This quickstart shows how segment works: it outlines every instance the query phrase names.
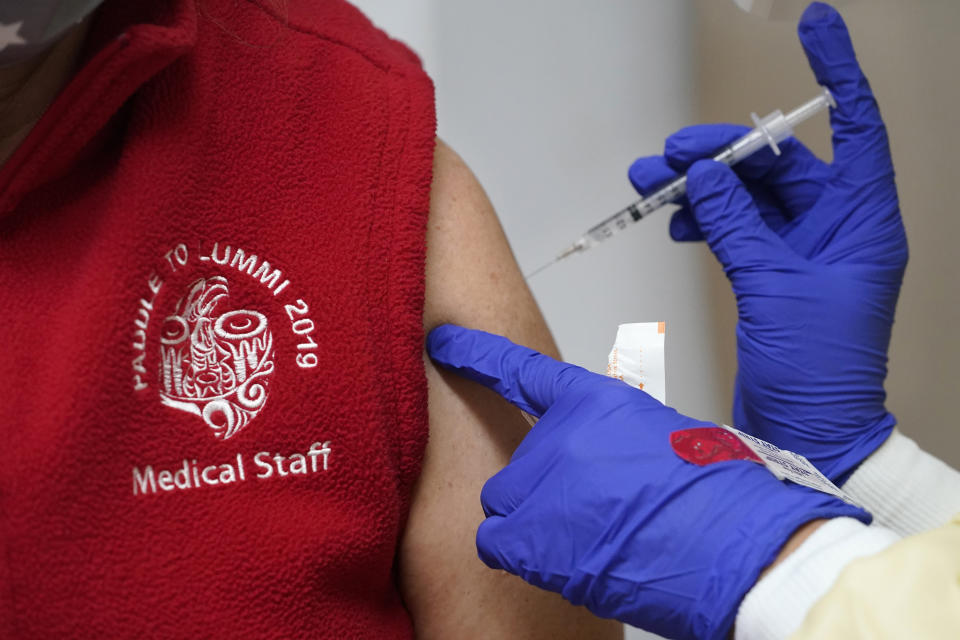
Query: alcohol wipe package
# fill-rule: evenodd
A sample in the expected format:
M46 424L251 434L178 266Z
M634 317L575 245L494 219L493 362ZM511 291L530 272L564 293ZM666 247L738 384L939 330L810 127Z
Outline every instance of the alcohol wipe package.
M644 391L662 403L666 404L665 381L665 322L644 322L619 325L614 345L608 357L608 365L606 374Z

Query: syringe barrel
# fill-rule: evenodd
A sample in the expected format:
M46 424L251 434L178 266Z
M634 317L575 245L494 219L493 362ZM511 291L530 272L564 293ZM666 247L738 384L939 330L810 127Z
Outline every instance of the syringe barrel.
M793 134L792 128L780 110L776 110L761 119L755 113L751 115L755 123L756 127L744 136L733 143L730 147L732 153L728 164L735 164L766 146L770 147L776 155L780 154L778 143L785 139Z
M713 157L713 160L732 166L767 145L767 139L759 129L753 129L742 137L736 140Z
M828 89L823 88L822 93L788 113L785 117L790 127L794 127L818 113L827 107L836 107L836 103Z
M661 186L653 193L619 211L588 230L584 236L595 242L601 242L611 237L656 210L666 205L678 201L686 192L686 185L687 179L685 175L681 175Z
M824 89L819 95L785 115L779 110L775 110L762 119L753 114L755 128L714 155L713 160L729 165L733 165L768 145L779 155L778 143L793 134L793 127L814 115L828 106L836 106L828 90ZM649 214L668 204L678 201L686 192L687 176L681 175L656 189L653 193L621 210L588 230L579 240L558 256L558 260L577 252L582 252L620 232Z
M779 110L775 110L762 119L752 114L756 127L747 134L733 143L713 159L732 165L760 150L765 145L770 146L776 155L780 154L778 143L793 135L793 128L829 106L835 106L832 96L825 87L820 94L785 115ZM723 159L718 158L722 155Z

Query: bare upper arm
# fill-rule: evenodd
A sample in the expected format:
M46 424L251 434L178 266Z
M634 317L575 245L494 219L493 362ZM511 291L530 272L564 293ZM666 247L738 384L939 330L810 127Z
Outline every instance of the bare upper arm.
M400 549L401 586L420 638L620 638L623 630L618 623L599 620L583 608L571 606L558 595L542 591L507 573L488 569L477 557L474 534L483 517L478 497L483 483L507 463L511 454L529 429L518 410L478 385L439 371L427 360L429 392L430 432L422 474L415 491L408 527ZM425 325L427 329L447 321L506 335L514 341L556 356L557 350L544 321L522 277L492 207L472 173L453 151L439 141L436 151L427 244Z

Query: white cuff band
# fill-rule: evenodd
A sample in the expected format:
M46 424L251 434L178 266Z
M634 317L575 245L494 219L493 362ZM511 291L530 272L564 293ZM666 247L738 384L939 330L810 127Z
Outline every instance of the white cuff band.
M911 439L894 430L885 443L863 462L842 488L847 493L874 515L875 523L893 530L904 537L944 525L960 510L960 473L935 457L924 451Z
M809 610L830 588L843 568L855 558L878 553L900 538L893 531L877 526L867 526L852 518L837 518L826 523L818 529L793 552L759 581L747 595L741 605L735 623L735 640L781 640L798 630Z

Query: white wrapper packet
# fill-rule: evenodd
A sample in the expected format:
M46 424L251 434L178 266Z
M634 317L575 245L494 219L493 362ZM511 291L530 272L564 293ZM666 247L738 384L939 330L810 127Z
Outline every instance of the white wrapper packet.
M634 387L645 391L662 403L666 404L664 354L665 322L626 323L619 326L614 346L609 354L606 375L619 379ZM527 412L520 412L531 427L535 425L537 420Z
M619 324L614 345L608 357L607 375L618 379L647 393L666 405L665 374L665 322Z

